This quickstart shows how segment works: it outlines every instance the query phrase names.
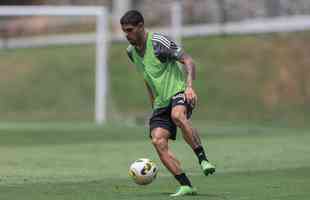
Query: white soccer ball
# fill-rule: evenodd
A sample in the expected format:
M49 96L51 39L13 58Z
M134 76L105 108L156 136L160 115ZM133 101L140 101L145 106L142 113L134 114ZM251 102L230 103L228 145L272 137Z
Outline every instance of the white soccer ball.
M152 161L149 159L145 158L141 158L133 162L130 167L129 172L129 176L133 179L136 184L142 185L146 185L151 183L156 177L158 172L158 168L156 164Z

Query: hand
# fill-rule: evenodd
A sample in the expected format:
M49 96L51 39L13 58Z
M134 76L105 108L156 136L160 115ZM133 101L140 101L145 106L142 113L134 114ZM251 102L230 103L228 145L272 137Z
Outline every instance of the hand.
M193 107L196 105L197 101L197 96L193 88L191 87L187 87L184 93L185 95L185 99L187 102L188 103Z

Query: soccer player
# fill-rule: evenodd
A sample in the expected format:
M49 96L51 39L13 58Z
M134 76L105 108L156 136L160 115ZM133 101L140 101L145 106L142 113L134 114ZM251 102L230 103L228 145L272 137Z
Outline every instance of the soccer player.
M197 101L197 97L193 85L193 81L195 78L195 66L191 57L179 46L165 35L158 33L147 32L144 26L144 19L141 13L135 10L130 10L124 14L120 20L120 23L128 41L130 44L127 51L129 57L143 77L151 102L153 110L152 116L149 122L150 128L150 137L160 159L165 166L174 176L181 185L175 194L170 196L195 195L197 192L186 175L182 170L179 162L169 148L168 143L169 139L176 140L177 126L181 129L183 137L193 150L198 158L198 160L203 172L206 176L215 172L215 167L209 162L196 129L193 128L190 119L192 112ZM178 63L183 64L182 68Z

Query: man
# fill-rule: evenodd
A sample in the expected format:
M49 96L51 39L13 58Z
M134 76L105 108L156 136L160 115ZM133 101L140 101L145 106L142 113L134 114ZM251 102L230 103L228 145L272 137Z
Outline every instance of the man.
M167 37L158 33L147 32L144 27L144 19L140 12L134 10L130 10L124 14L120 21L123 30L130 44L127 50L128 55L131 61L137 66L138 70L142 75L150 98L153 109L153 113L149 123L150 127L150 136L161 161L165 166L174 176L181 185L177 192L171 196L193 195L196 194L196 189L192 187L190 180L182 170L179 162L169 148L168 143L169 139L175 140L176 136L177 127L181 128L183 137L193 150L197 156L204 174L208 175L215 172L215 167L208 161L197 132L192 126L190 119L192 111L197 101L197 97L193 87L193 81L195 78L195 66L191 57L187 54L177 45ZM177 62L183 64L184 73Z

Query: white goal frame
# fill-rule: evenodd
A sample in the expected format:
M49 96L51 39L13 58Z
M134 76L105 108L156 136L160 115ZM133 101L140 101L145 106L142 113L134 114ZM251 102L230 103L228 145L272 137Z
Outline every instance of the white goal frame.
M105 7L87 6L0 6L0 16L92 16L96 17L96 37L95 41L96 47L96 66L95 101L95 122L100 125L106 121L107 95L108 89L108 82L107 57L109 42L108 16L108 12ZM56 43L61 43L61 41Z

